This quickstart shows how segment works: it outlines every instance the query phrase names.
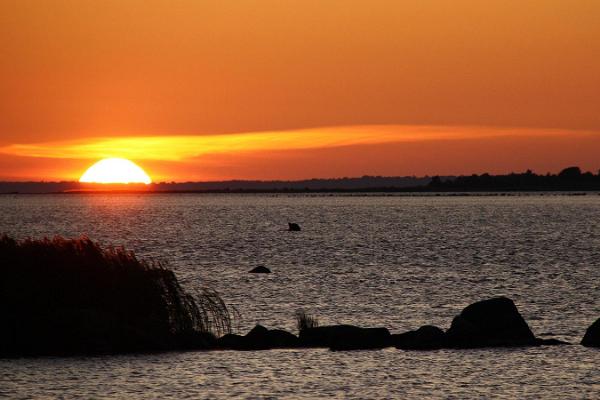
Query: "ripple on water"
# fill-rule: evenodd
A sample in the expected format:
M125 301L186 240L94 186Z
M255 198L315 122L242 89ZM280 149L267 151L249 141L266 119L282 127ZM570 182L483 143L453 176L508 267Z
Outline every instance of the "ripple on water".
M318 316L322 323L349 323L388 327L396 332L432 323L446 328L454 315L471 302L496 295L512 297L535 332L578 342L586 329L600 314L600 301L597 296L600 273L600 224L595 223L600 210L600 196L444 197L365 196L111 195L36 196L0 196L0 231L19 237L62 234L70 237L85 234L106 244L125 245L143 256L167 260L188 289L205 285L214 286L243 316L239 328L244 331L256 323L295 331L293 313L301 307ZM413 353L391 350L354 353L333 353L323 350L295 351L192 353L85 359L0 360L0 395L11 397L59 397L63 395L102 398L137 398L248 396L330 397L346 392L352 397L497 397L501 398L590 397L598 390L595 372L600 352L578 346L522 350ZM260 263L274 272L267 276L246 273ZM288 220L301 224L302 232L286 232Z

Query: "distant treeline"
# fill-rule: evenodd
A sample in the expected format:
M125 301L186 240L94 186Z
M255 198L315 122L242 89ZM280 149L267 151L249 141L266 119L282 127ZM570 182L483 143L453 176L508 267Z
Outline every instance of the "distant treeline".
M147 186L142 184L128 185L123 185L117 189L124 189L137 192L204 192L225 193L229 192L240 193L283 192L336 191L349 191L358 190L375 191L381 188L404 188L425 186L430 181L430 177L414 177L410 176L402 177L364 176L353 178L319 179L292 181L277 180L279 181L239 180L203 182L167 182L153 183ZM0 193L49 193L97 191L98 185L75 182L0 182ZM118 185L113 185L106 190L116 190Z
M264 191L310 191L345 190L366 189L388 187L405 188L419 186L423 186L429 183L431 177L416 177L412 176L396 177L374 176L363 176L361 177L351 177L328 179L314 179L291 181L284 180L264 181L236 180L212 182L186 182L178 183L174 182L168 183L158 183L154 184L154 190L165 191L255 191L259 192Z
M450 191L454 192L459 191L591 191L600 190L600 171L597 175L590 172L583 173L580 168L575 166L563 169L560 173L554 174L538 175L529 170L523 173L512 173L504 175L491 175L486 173L479 175L461 176L449 179L445 179L435 175L424 189L428 191Z
M419 177L410 176L400 177L366 176L354 178L316 179L293 181L250 181L242 180L203 182L161 182L148 185L140 184L103 186L95 184L85 184L77 182L0 182L0 193L68 193L125 191L139 193L273 193L350 192L364 193L371 192L490 192L513 191L600 191L600 173L582 172L579 167L569 167L556 174L538 175L529 170L523 173L512 173L504 175L492 175L485 173L480 175Z

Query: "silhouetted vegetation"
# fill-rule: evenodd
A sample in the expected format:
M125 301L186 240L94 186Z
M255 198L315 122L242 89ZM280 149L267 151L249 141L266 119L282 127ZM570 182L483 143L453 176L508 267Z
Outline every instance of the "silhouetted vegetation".
M297 328L299 332L310 328L314 328L319 326L318 319L315 317L308 314L303 310L296 311L296 315Z
M133 252L120 248L103 248L88 238L70 239L61 238L17 241L3 234L0 238L0 313L2 320L0 335L0 356L38 355L43 354L85 354L166 350L180 348L208 348L214 343L215 335L229 332L231 328L231 317L228 309L216 292L206 289L194 297L184 291L173 274L162 262L139 260Z
M215 181L205 182L167 182L153 183L149 185L114 185L108 188L104 185L75 182L0 182L0 193L98 193L114 191L126 191L138 193L181 193L197 192L202 193L266 193L275 192L290 193L303 192L352 191L358 189L367 191L380 188L398 188L413 187L426 185L431 178L410 176L402 177L364 176L354 178L314 179L291 181L276 180L270 181L246 180Z
M590 172L582 173L579 167L570 167L563 170L558 174L554 174L538 175L529 170L523 173L513 173L505 175L491 175L486 173L480 175L460 176L455 178L445 179L438 177L433 177L427 186L427 190L432 191L562 191L567 190L569 191L600 190L600 171L597 175Z

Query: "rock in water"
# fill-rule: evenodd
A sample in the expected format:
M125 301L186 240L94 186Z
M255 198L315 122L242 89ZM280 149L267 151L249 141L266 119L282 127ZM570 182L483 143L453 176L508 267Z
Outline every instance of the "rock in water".
M250 273L271 273L270 269L264 266L258 266L248 272Z
M391 345L391 336L389 331L385 328L365 328L349 325L334 325L330 326L326 326L307 328L300 331L299 339L302 346L307 347L328 347L333 351L347 350L374 349L387 347Z
M454 348L501 347L524 346L533 346L537 345L536 339L529 327L519 312L513 301L505 297L497 297L472 304L467 307L453 320L450 329L446 332L447 346Z
M445 332L436 326L426 325L414 331L404 332L406 333L392 335L392 342L396 348L406 350L433 350L445 347L446 341Z
M216 340L216 347L220 349L235 350L246 350L248 346L247 347L247 342L245 337L240 335L234 334L227 334Z
M299 346L298 337L288 332L278 329L270 330L260 325L256 325L253 329L244 336L229 334L218 339L217 344L218 348L224 349L243 350L266 350L276 348L295 348Z
M268 339L271 344L272 348L295 348L299 346L299 341L298 337L293 334L283 330L277 329L271 329L267 335Z
M588 328L581 342L582 345L588 347L600 347L600 317Z
M295 223L288 223L289 229L289 231L301 231L299 224Z
M288 332L278 329L270 330L260 325L256 325L246 336L247 344L250 348L259 350L261 349L284 348L293 348L298 347L299 344L298 337Z

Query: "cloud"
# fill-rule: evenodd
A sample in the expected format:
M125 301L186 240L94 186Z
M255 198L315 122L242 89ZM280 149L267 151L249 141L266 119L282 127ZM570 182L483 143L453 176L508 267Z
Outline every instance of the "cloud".
M0 154L24 157L66 159L99 159L109 157L120 157L137 160L184 161L217 154L234 154L288 150L300 150L323 149L346 146L443 140L480 139L509 136L522 137L541 137L570 135L568 131L556 130L509 128L461 127L391 125L362 125L358 126L328 127L297 130L256 132L235 134L201 135L167 135L124 137L102 137L79 140L24 144L13 144L0 147Z

